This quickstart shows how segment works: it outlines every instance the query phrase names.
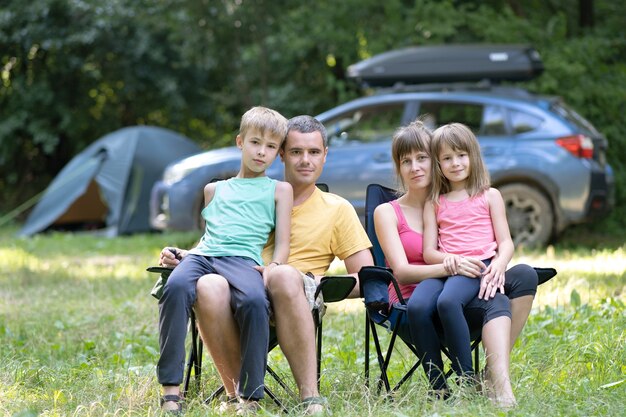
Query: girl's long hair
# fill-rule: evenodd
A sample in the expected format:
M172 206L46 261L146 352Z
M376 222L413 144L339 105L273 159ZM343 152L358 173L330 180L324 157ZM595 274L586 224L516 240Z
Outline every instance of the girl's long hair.
M429 198L437 205L440 195L451 192L451 187L449 181L443 174L439 160L439 155L443 147L446 146L455 151L463 151L468 153L470 168L469 176L466 181L466 189L471 198L478 194L487 190L490 188L490 180L488 171L483 161L478 141L475 136L469 128L463 124L459 123L451 123L440 127L434 131L432 139L430 143L430 153L435 162L432 165L432 184Z

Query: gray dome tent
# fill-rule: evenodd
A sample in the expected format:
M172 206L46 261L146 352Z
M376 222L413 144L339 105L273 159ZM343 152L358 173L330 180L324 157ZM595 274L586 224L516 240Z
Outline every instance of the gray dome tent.
M42 231L55 224L97 221L105 223L107 235L115 235L149 231L149 201L152 184L160 178L166 165L175 160L201 151L198 145L187 138L167 129L148 126L136 126L120 129L99 139L73 158L60 172L47 188L43 196L30 214L18 235L29 236Z

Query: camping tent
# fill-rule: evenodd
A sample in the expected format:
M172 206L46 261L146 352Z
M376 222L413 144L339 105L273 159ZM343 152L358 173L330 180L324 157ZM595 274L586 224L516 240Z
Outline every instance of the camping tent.
M120 129L99 139L73 158L61 171L47 188L43 196L30 214L19 235L28 236L42 231L53 225L85 223L102 224L106 227L106 234L112 236L150 230L149 217L149 199L152 185L161 176L166 165L175 160L202 151L199 147L189 139L166 129L147 126L137 126Z

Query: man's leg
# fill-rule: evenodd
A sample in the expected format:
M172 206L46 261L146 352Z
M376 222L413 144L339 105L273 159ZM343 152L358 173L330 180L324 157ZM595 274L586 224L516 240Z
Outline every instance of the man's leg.
M298 387L301 399L312 397L318 397L315 340L315 329L310 308L304 293L302 276L300 272L294 268L287 265L282 265L273 269L268 277L267 286L274 313L277 335L280 346L288 361Z
M210 354L224 386L227 396L231 398L235 397L237 384L241 367L239 329L236 323L230 305L231 294L228 283L224 277L214 274L204 276L197 282L197 300L195 306L199 329L202 339Z

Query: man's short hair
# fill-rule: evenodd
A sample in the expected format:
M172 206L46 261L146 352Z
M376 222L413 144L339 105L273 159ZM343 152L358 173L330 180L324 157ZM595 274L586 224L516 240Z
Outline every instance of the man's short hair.
M302 133L309 133L318 132L322 135L324 149L328 146L327 141L327 133L325 128L323 124L315 118L311 116L307 115L300 115L289 119L288 124L288 128L287 132L294 131Z
M249 129L256 129L263 135L267 130L271 135L281 139L281 143L283 143L287 133L287 126L288 122L286 118L278 112L272 109L260 106L252 107L252 108L242 115L239 132L243 139Z

